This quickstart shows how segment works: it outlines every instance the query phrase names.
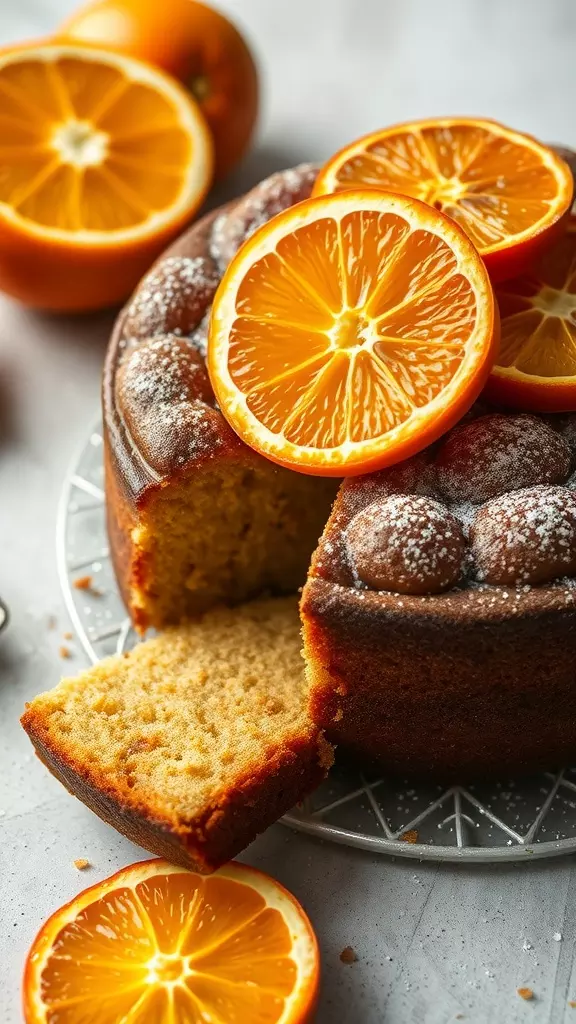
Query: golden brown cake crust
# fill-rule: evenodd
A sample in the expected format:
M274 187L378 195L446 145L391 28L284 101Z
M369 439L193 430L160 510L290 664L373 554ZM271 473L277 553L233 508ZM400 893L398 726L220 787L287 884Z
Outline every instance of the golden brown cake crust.
M152 817L145 805L138 804L127 789L121 792L110 789L104 778L98 779L97 768L93 768L90 776L78 765L66 761L48 745L46 732L36 716L27 710L22 718L22 723L30 738L40 759L58 780L102 819L137 845L176 864L205 873L211 872L232 859L260 834L307 794L320 784L333 760L332 747L321 737L314 736L295 738L291 743L270 751L261 771L247 776L213 803L193 828L175 828L173 823Z
M344 482L315 556L301 604L308 672L312 687L312 716L326 729L330 738L358 757L400 774L432 774L448 778L520 772L563 765L576 757L576 582L572 575L574 553L573 518L576 415L545 419L475 412L438 445L400 467ZM444 592L433 577L432 593L396 593L375 589L360 578L354 563L359 536L351 530L352 544L347 539L348 526L372 507L376 516L392 494L425 494L460 519L469 547L461 578ZM416 576L430 565L421 537L409 537L410 518L398 519L404 552L413 556L407 565ZM494 503L503 523L504 551L486 531L480 550L473 523L482 523ZM503 582L487 582L486 564ZM525 460L518 437L528 438Z

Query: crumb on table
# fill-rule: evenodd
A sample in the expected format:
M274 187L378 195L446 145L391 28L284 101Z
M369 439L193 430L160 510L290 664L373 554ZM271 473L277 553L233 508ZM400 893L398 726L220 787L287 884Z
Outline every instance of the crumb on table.
M73 861L75 867L79 870L84 870L90 867L90 862L85 858L78 858Z
M76 578L73 582L74 588L83 591L88 591L93 596L102 596L102 591L95 586L91 574Z
M414 829L410 829L404 833L400 836L400 840L411 844L415 844L418 842L419 836L418 830Z
M59 654L61 658L66 659L71 657L71 653L69 648L65 645L61 645L59 649Z
M572 1008L576 1008L576 1000L569 1000L568 1002L568 1006Z
M76 578L73 582L74 589L83 590L87 590L92 588L92 578L91 574Z
M534 999L534 993L532 989L528 987L521 987L517 989L517 994L523 999L527 1001Z
M340 959L342 963L347 964L351 964L357 961L358 958L354 950L351 946L346 946L340 954Z
M72 640L73 638L73 634L71 631L67 631L63 633L63 639L68 640Z
M51 614L47 617L47 628L50 630L55 630L57 623L57 619L55 615Z

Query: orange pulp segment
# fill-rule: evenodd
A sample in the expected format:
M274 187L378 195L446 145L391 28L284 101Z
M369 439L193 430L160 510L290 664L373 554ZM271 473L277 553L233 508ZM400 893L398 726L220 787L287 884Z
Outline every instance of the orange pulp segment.
M305 473L339 476L358 474L396 462L427 446L461 417L482 389L494 358L498 335L492 289L482 261L464 233L441 213L411 198L367 191L347 192L301 202L268 222L245 243L228 268L212 306L207 363L221 411L243 440L270 459Z
M501 317L501 347L497 362L487 384L487 395L497 402L512 407L545 412L576 411L576 216L570 219L567 232L541 258L530 274L502 283L496 291Z
M394 126L368 135L347 146L329 160L320 172L314 190L315 195L360 188L380 188L412 196L443 211L464 229L485 259L494 279L509 277L525 268L540 248L548 244L547 234L571 207L573 180L569 167L554 151L531 138L492 121L466 118L439 118Z
M55 44L13 48L0 53L0 285L25 301L53 308L87 308L94 303L90 295L102 291L102 302L117 300L116 256L143 272L153 257L196 211L210 184L212 172L212 145L202 114L183 87L166 74L135 59L81 45ZM78 266L92 259L92 266L80 281ZM32 267L19 266L25 253ZM59 280L57 270L65 276L69 269L72 279ZM99 283L90 280L91 272L99 273ZM120 260L120 277L126 276Z
M35 940L27 961L24 982L24 1012L26 1024L149 1024L204 1024L208 1021L241 1024L295 1024L311 1018L318 982L318 949L309 921L296 900L270 877L234 861L211 876L202 876L157 859L127 867L107 880L83 892L49 919Z

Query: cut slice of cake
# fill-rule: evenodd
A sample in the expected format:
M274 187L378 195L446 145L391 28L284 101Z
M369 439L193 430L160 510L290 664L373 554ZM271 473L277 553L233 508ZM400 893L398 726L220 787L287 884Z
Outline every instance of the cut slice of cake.
M129 653L107 659L76 678L63 680L56 688L33 699L21 720L43 762L64 785L99 815L135 843L178 864L208 872L229 860L320 782L333 762L333 751L309 717L296 599L292 598L258 600L235 609L215 609L202 618L139 645Z

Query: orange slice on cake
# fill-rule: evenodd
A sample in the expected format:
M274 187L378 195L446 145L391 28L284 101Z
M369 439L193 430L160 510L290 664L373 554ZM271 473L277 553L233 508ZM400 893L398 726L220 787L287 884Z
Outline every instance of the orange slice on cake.
M80 894L50 918L39 933L28 956L24 979L24 1016L26 1024L164 1024L203 1024L208 1021L241 1024L299 1024L312 1019L319 979L319 956L315 936L303 909L281 885L259 871L234 862L210 876L201 876L158 859L132 865Z
M182 85L165 73L131 57L75 44L49 44L11 48L0 53L0 288L31 306L63 311L96 309L125 300L149 265L197 211L211 182L213 161L212 143L201 111Z
M542 412L559 412L576 411L576 217L571 217L567 231L539 261L529 274L503 283L495 290L500 309L502 334L500 353L487 385L486 394L494 402L511 407Z
M350 191L298 203L263 226L243 245L229 266L214 300L209 333L208 362L211 379L221 410L241 439L275 462L309 474L344 476L366 472L404 459L440 436L464 414L484 385L496 354L497 318L491 285L483 262L464 232L443 214L411 198L366 191Z
M398 125L370 134L347 146L330 159L320 172L314 190L315 195L361 188L379 188L412 196L436 207L454 219L467 233L485 260L493 280L501 280L522 272L553 238L572 202L573 180L569 167L554 151L532 138L492 121L466 118L438 118Z

